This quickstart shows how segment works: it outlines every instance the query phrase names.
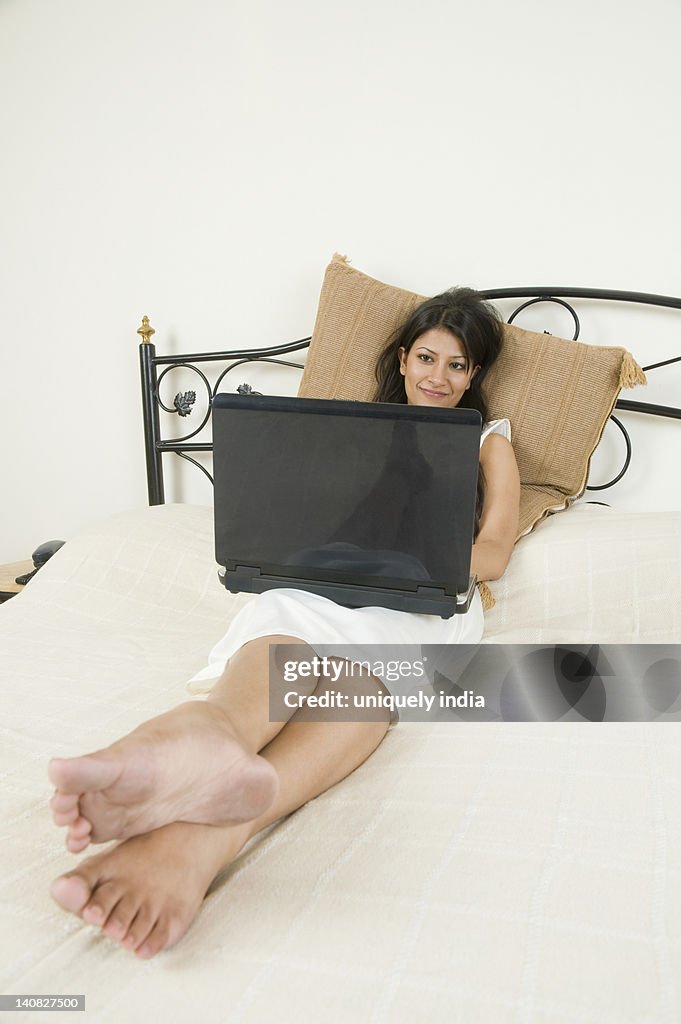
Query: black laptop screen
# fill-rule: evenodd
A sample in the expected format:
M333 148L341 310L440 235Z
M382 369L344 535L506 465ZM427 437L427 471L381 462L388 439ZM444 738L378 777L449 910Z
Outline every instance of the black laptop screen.
M408 586L411 581L463 589L467 586L474 517L481 420L477 412L365 403L218 395L213 409L216 551L218 561L229 569L239 565L253 565L263 572L370 585L379 582Z

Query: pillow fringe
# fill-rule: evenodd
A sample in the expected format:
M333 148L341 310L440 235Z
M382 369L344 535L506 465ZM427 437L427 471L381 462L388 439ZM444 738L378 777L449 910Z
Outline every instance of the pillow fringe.
M477 585L480 595L482 604L483 612L486 612L495 606L496 602L492 593L486 582L480 581Z
M621 388L632 388L638 385L646 385L647 381L645 373L629 352L625 351L623 357L620 369L619 382Z

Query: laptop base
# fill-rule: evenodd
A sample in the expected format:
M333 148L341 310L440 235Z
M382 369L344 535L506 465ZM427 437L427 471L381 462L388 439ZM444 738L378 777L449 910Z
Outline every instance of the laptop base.
M218 575L225 588L232 593L263 593L272 589L289 588L317 594L345 607L374 606L415 613L437 615L445 619L467 612L474 596L477 577L470 577L468 589L453 596L446 595L441 588L420 585L412 592L376 587L362 586L360 600L357 599L358 588L351 584L312 581L261 573L259 569L251 566L238 566L230 570L220 569Z

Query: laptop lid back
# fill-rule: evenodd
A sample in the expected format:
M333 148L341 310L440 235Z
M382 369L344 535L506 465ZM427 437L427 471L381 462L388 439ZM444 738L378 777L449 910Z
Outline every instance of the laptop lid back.
M455 609L456 595L468 590L475 512L481 418L477 411L385 404L217 394L213 405L216 559L225 569L224 583L229 589L261 592L270 585L300 588L330 596L329 585L339 585L332 598L350 606L375 604L450 615ZM422 603L434 594L442 597L436 612Z

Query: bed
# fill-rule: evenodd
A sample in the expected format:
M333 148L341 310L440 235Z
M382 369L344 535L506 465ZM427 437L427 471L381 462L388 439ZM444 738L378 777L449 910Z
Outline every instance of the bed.
M191 365L213 394L234 368L264 359L298 363L309 339L264 350L158 355L145 318L140 350L150 507L121 513L68 541L21 594L0 608L3 701L2 786L3 853L1 993L85 994L85 1017L94 1020L312 1021L583 1022L677 1022L681 1017L681 759L678 752L678 689L681 634L681 511L626 512L567 493L561 514L544 510L519 542L506 575L492 586L484 639L486 645L592 645L611 653L620 645L646 646L670 667L666 700L637 720L588 722L575 706L556 721L449 721L399 725L366 764L342 783L259 836L213 886L193 927L177 946L144 963L49 901L49 881L72 865L47 812L46 760L94 749L186 697L185 684L248 595L228 595L217 580L212 549L212 509L207 505L165 504L164 460L176 453L209 474L205 420L178 439L163 424L190 417L197 396L190 388L159 405L164 370ZM681 298L544 288L494 290L492 299L618 300L681 310ZM674 423L681 410L658 403L646 412ZM616 399L619 410L643 416L645 403ZM219 367L209 382L208 365Z

